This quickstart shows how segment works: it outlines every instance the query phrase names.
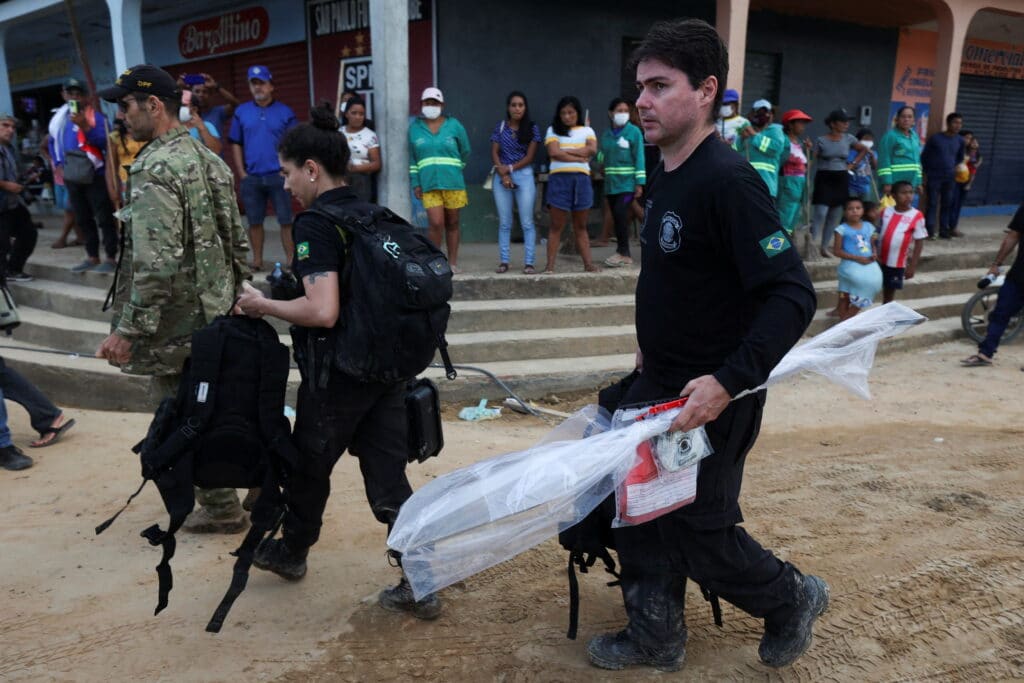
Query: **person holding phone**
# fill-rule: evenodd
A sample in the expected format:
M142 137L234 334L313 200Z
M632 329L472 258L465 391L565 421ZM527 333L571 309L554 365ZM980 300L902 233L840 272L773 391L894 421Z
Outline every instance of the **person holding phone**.
M68 197L77 222L85 236L86 260L72 268L72 273L92 270L111 273L115 271L118 237L113 215L114 209L108 191L106 179L107 122L103 114L86 101L86 86L78 79L70 78L65 81L62 94L66 102L55 114L49 125L51 159L63 171ZM100 253L100 237L101 233L105 259L101 264Z
M239 99L230 91L224 87L208 73L197 74L183 74L179 80L182 85L190 88L192 93L192 100L196 107L200 118L213 126L220 135L227 131L237 107L240 103ZM221 105L213 105L212 101L215 96L221 97L225 103Z

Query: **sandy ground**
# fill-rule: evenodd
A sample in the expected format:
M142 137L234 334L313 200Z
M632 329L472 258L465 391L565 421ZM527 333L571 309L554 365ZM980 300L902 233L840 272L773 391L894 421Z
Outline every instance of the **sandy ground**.
M384 532L368 512L354 458L344 458L337 468L322 539L310 556L309 575L296 585L256 570L220 636L202 630L228 583L235 538L180 535L170 607L155 618L157 552L137 536L140 529L165 518L154 488L148 488L110 530L96 538L92 527L114 512L138 483L138 467L128 447L145 432L147 415L70 411L80 422L64 443L36 452L37 466L20 474L0 471L0 596L0 680L375 681L410 679L435 681L636 680L997 680L1024 679L1024 474L1020 401L1024 345L1005 347L995 368L961 370L954 361L971 351L965 343L950 343L930 350L879 358L873 378L874 400L865 402L811 377L772 390L761 439L749 458L742 500L749 530L779 555L831 582L833 606L819 623L813 649L793 667L776 673L757 663L760 623L724 604L725 628L713 626L710 609L690 585L688 618L690 637L685 670L674 676L638 670L618 674L593 670L585 660L585 642L594 634L622 626L623 612L617 589L605 588L603 571L582 577L581 639L568 641L565 556L553 541L443 592L446 612L434 624L384 612L375 605L376 592L397 577L384 558ZM459 465L530 444L550 428L550 423L513 414L491 423L446 423L448 446L440 458L410 469L414 486ZM10 405L15 441L24 445L32 436L23 410Z

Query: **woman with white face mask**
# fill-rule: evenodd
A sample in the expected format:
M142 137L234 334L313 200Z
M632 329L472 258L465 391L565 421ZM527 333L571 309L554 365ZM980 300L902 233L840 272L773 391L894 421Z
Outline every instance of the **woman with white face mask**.
M422 113L411 125L409 131L410 176L415 196L422 201L429 220L428 237L440 247L443 234L447 247L449 264L454 273L458 273L458 253L460 237L459 210L468 204L463 170L470 154L470 144L466 131L460 122L453 117L444 114L444 97L442 91L434 86L424 89L421 97Z
M614 98L609 105L608 114L611 121L611 128L604 131L599 144L598 162L604 166L604 194L614 221L616 240L616 253L604 261L606 266L617 267L633 265L629 242L629 224L631 204L642 197L646 179L643 132L629 121L630 113L630 104L621 98Z

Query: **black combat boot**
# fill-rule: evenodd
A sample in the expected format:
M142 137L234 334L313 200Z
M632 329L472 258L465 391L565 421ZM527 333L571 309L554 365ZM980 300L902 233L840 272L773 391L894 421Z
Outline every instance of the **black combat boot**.
M33 460L22 452L18 447L12 444L8 446L0 448L0 466L8 470L15 471L27 469L33 465Z
M676 671L683 665L687 635L684 618L685 577L673 574L659 574L637 575L623 572L621 586L629 624L624 631L597 636L588 643L588 655L592 664L600 668L618 670L630 665L644 665L668 672Z
M436 619L440 615L441 609L441 602L435 593L429 594L419 601L415 600L411 586L403 573L400 583L391 588L385 589L379 594L379 604L385 609L398 612L408 612L419 619L428 620Z
M816 576L810 575L803 576L794 571L795 593L794 605L785 617L765 617L765 633L760 643L758 654L763 663L776 668L789 665L801 656L809 647L812 641L812 632L814 621L827 610L829 603L829 588L825 581Z
M297 581L305 576L307 570L306 559L309 549L304 549L300 552L292 549L284 539L275 539L269 538L262 541L254 553L253 565L260 569L270 571L289 581Z

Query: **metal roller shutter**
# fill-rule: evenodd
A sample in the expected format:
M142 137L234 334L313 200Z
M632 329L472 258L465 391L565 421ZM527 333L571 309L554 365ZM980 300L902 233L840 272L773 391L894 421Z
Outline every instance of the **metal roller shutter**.
M310 107L309 66L307 47L305 41L290 44L161 67L176 77L184 73L208 73L243 102L250 100L247 78L248 67L254 65L266 66L273 76L275 89L274 96L293 110L300 122L308 120ZM225 151L223 156L238 178L232 155ZM227 131L220 131L226 149ZM293 200L293 211L297 212L301 207ZM268 206L268 214L274 215L273 208ZM238 186L236 181L236 196L238 196Z
M749 112L752 103L759 99L767 99L777 107L779 103L781 65L781 54L747 51L745 57L745 63L741 109L741 113ZM781 112L776 114L781 117Z
M259 64L269 68L274 78L275 98L291 107L300 121L307 120L310 106L309 68L306 42L299 42L285 45L166 66L161 67L176 77L183 73L208 73L229 89L243 102L251 99L248 88L247 77L247 67Z
M983 162L967 200L967 205L1000 204L1017 204L1024 200L1024 157L1020 153L1021 142L1024 138L1024 81L966 75L962 75L959 82L957 110L964 116L964 127L972 131L980 139Z

